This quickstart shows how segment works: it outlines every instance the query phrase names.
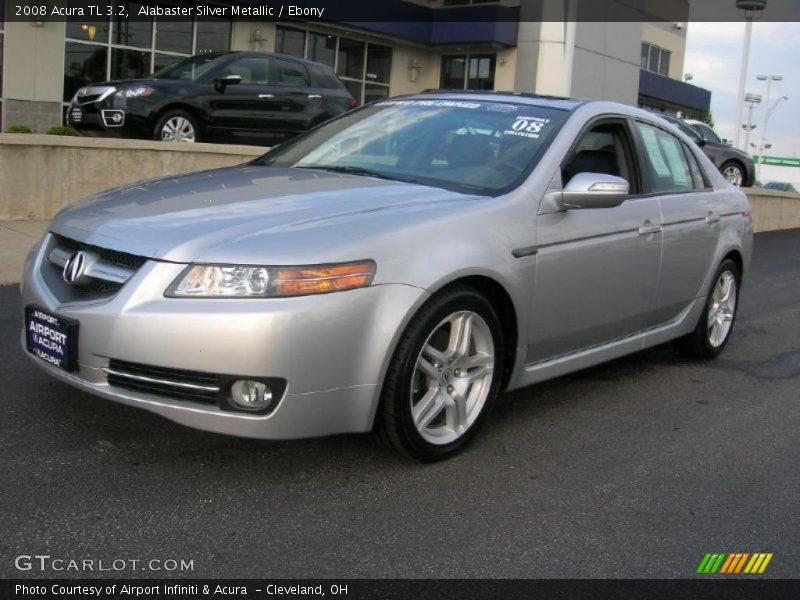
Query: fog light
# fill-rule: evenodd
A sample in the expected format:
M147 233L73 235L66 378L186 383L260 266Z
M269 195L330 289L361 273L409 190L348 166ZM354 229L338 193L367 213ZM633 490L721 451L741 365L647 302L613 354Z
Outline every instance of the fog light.
M233 400L239 407L250 410L262 410L268 407L272 403L273 395L271 389L265 384L261 382L249 380L236 380L231 387L231 396Z

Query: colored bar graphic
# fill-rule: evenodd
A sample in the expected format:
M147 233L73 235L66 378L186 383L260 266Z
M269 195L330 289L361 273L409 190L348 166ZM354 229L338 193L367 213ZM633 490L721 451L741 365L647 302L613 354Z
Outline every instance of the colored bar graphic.
M763 562L762 562L758 572L760 574L764 572L767 566L771 560L773 556L773 553L769 553L767 554L766 554Z
M724 574L762 574L773 557L773 553L739 553L709 553L705 554L696 571L699 574L713 574L717 573Z
M710 553L706 553L704 557L697 569L695 573L705 573L706 571L707 564L708 564L712 555Z
M737 563L736 566L735 571L731 571L739 574L742 569L748 557L750 556L749 553L743 553L740 559Z
M739 556L738 554L728 554L727 558L721 568L719 573L730 573L732 570L732 568Z

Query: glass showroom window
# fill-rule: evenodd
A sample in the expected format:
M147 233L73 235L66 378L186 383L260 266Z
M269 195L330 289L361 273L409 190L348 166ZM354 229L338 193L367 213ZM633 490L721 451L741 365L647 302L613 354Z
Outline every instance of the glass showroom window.
M671 52L648 43L642 43L641 50L641 61L640 65L642 69L668 77Z
M440 88L447 89L493 90L496 66L496 55L492 54L485 55L443 56L440 82Z
M4 131L2 119L3 109L3 90L2 86L3 76L3 65L4 43L4 18L5 16L4 11L5 3L0 0L0 132Z
M336 73L356 100L361 104L388 96L393 50L389 47L330 34L278 26L276 36L276 52L309 59L330 66Z
M462 6L484 4L499 3L499 0L443 0L443 6L447 7L458 6Z
M230 49L231 21L227 19L216 19L206 18L201 21L154 20L136 21L116 17L111 20L68 22L66 26L64 81L63 100L67 103L79 88L92 83L106 80L144 77L189 55L205 52ZM141 3L129 1L127 5L128 15L137 14Z

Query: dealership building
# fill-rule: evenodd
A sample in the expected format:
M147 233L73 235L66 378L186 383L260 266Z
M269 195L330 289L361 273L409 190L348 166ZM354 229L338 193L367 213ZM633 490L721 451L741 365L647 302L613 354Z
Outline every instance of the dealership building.
M151 19L147 21L116 18L68 22L10 20L12 1L0 10L0 126L27 125L39 132L63 122L64 106L81 86L104 80L142 77L191 54L221 50L259 50L303 57L330 65L360 103L431 88L501 90L615 100L671 113L700 114L709 110L711 92L684 82L684 57L689 9L688 0L668 0L685 7L685 20L662 21L656 13L651 22L566 22L562 0L543 0L533 3L520 0L381 0L381 9L398 16L394 21L382 22L261 20L254 18ZM141 3L129 1L127 14L137 14Z

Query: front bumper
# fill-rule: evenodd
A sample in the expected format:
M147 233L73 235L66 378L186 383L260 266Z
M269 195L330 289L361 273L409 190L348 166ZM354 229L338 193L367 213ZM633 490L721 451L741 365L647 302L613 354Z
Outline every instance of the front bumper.
M112 96L99 101L80 104L73 100L65 112L65 123L84 133L99 133L105 136L122 137L140 137L149 138L151 133L150 129L149 112L143 103L131 102Z
M42 243L29 254L21 287L23 305L32 304L79 322L78 369L71 373L60 370L29 354L30 358L50 375L87 392L128 405L147 409L184 425L230 435L268 439L289 439L371 430L383 376L398 336L407 320L428 293L412 286L390 284L325 295L265 300L167 299L162 293L183 270L185 265L149 260L112 298L94 301L60 303L50 291L38 269L48 244ZM287 380L287 386L275 409L267 415L246 414L110 385L105 371L111 359L160 367L258 378L275 377Z

